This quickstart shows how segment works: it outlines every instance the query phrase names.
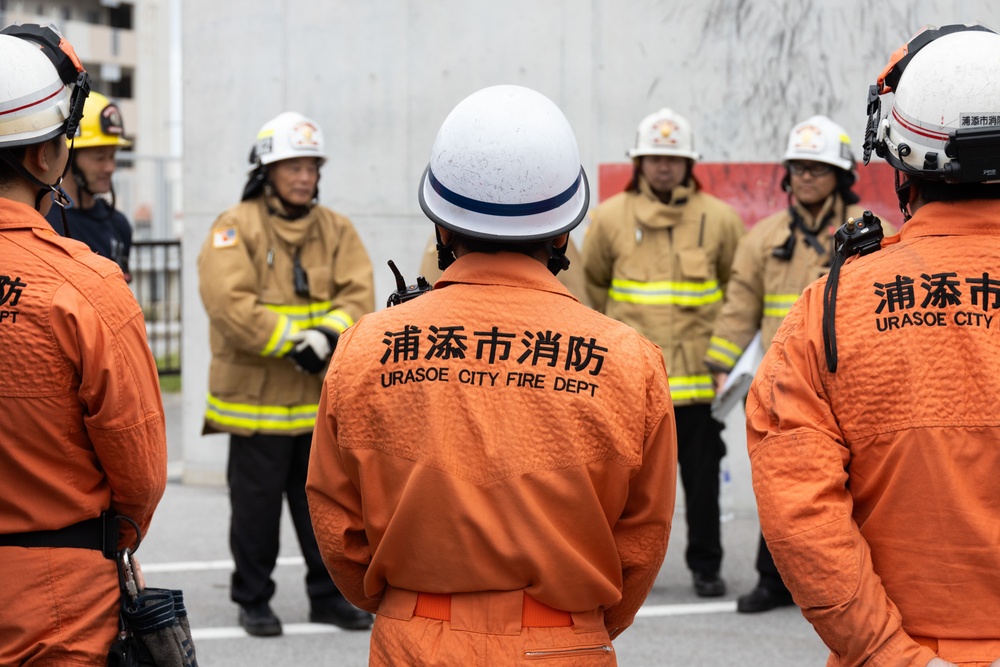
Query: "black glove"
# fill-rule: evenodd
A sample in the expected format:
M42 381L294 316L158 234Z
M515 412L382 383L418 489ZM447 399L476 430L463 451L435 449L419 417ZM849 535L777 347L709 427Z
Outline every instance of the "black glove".
M291 352L286 355L296 366L300 371L309 374L317 374L323 371L327 362L335 349L339 335L334 331L324 328L311 328L292 334L291 339L297 343Z

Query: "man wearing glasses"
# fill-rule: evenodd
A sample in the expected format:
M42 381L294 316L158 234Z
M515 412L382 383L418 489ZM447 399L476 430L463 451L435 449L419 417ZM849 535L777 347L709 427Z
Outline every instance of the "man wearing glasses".
M807 285L828 272L833 254L833 236L837 229L851 217L860 218L864 210L852 188L856 180L856 171L849 138L843 128L825 116L814 116L795 126L791 132L783 161L786 171L781 187L788 195L788 207L760 221L741 241L737 249L722 311L715 324L710 346L705 361L714 374L716 390L720 391L733 367L759 328L763 345L766 350L784 318ZM793 604L792 598L774 564L765 541L761 536L756 565L760 580L754 590L738 598L738 612L755 613ZM895 229L883 219L885 235L895 234Z

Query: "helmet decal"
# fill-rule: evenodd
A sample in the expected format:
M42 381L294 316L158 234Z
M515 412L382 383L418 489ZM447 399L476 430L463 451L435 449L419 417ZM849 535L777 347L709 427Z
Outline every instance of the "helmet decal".
M824 139L822 130L814 125L808 124L797 127L793 139L793 145L795 149L805 151L813 151L817 152L821 151L824 145Z
M124 127L121 114L117 106L113 104L109 104L101 111L100 122L101 130L104 134L118 136L124 135Z
M297 147L307 147L314 148L319 146L318 129L315 124L309 121L304 121L297 124L292 128L290 140L291 145Z

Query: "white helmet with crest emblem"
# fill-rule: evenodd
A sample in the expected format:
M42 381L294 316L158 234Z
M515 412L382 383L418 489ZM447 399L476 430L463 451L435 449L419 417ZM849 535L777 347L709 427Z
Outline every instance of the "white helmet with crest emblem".
M842 127L825 116L816 115L794 126L789 136L787 148L783 158L785 162L796 160L811 161L828 164L848 172L853 172L855 167L850 138Z
M258 133L250 159L254 168L283 160L302 157L310 157L317 158L321 165L326 159L322 129L314 121L297 112L284 112L266 123Z
M645 117L638 126L635 147L627 152L629 158L658 155L683 157L696 161L701 157L694 149L694 140L692 127L686 118L668 108L664 108Z

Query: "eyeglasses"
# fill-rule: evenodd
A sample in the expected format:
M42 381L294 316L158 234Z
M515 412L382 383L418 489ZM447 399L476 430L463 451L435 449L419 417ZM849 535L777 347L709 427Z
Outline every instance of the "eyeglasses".
M795 176L802 177L807 171L813 178L818 178L832 173L833 167L829 164L814 162L810 163L796 162L789 162L788 169L791 174Z

